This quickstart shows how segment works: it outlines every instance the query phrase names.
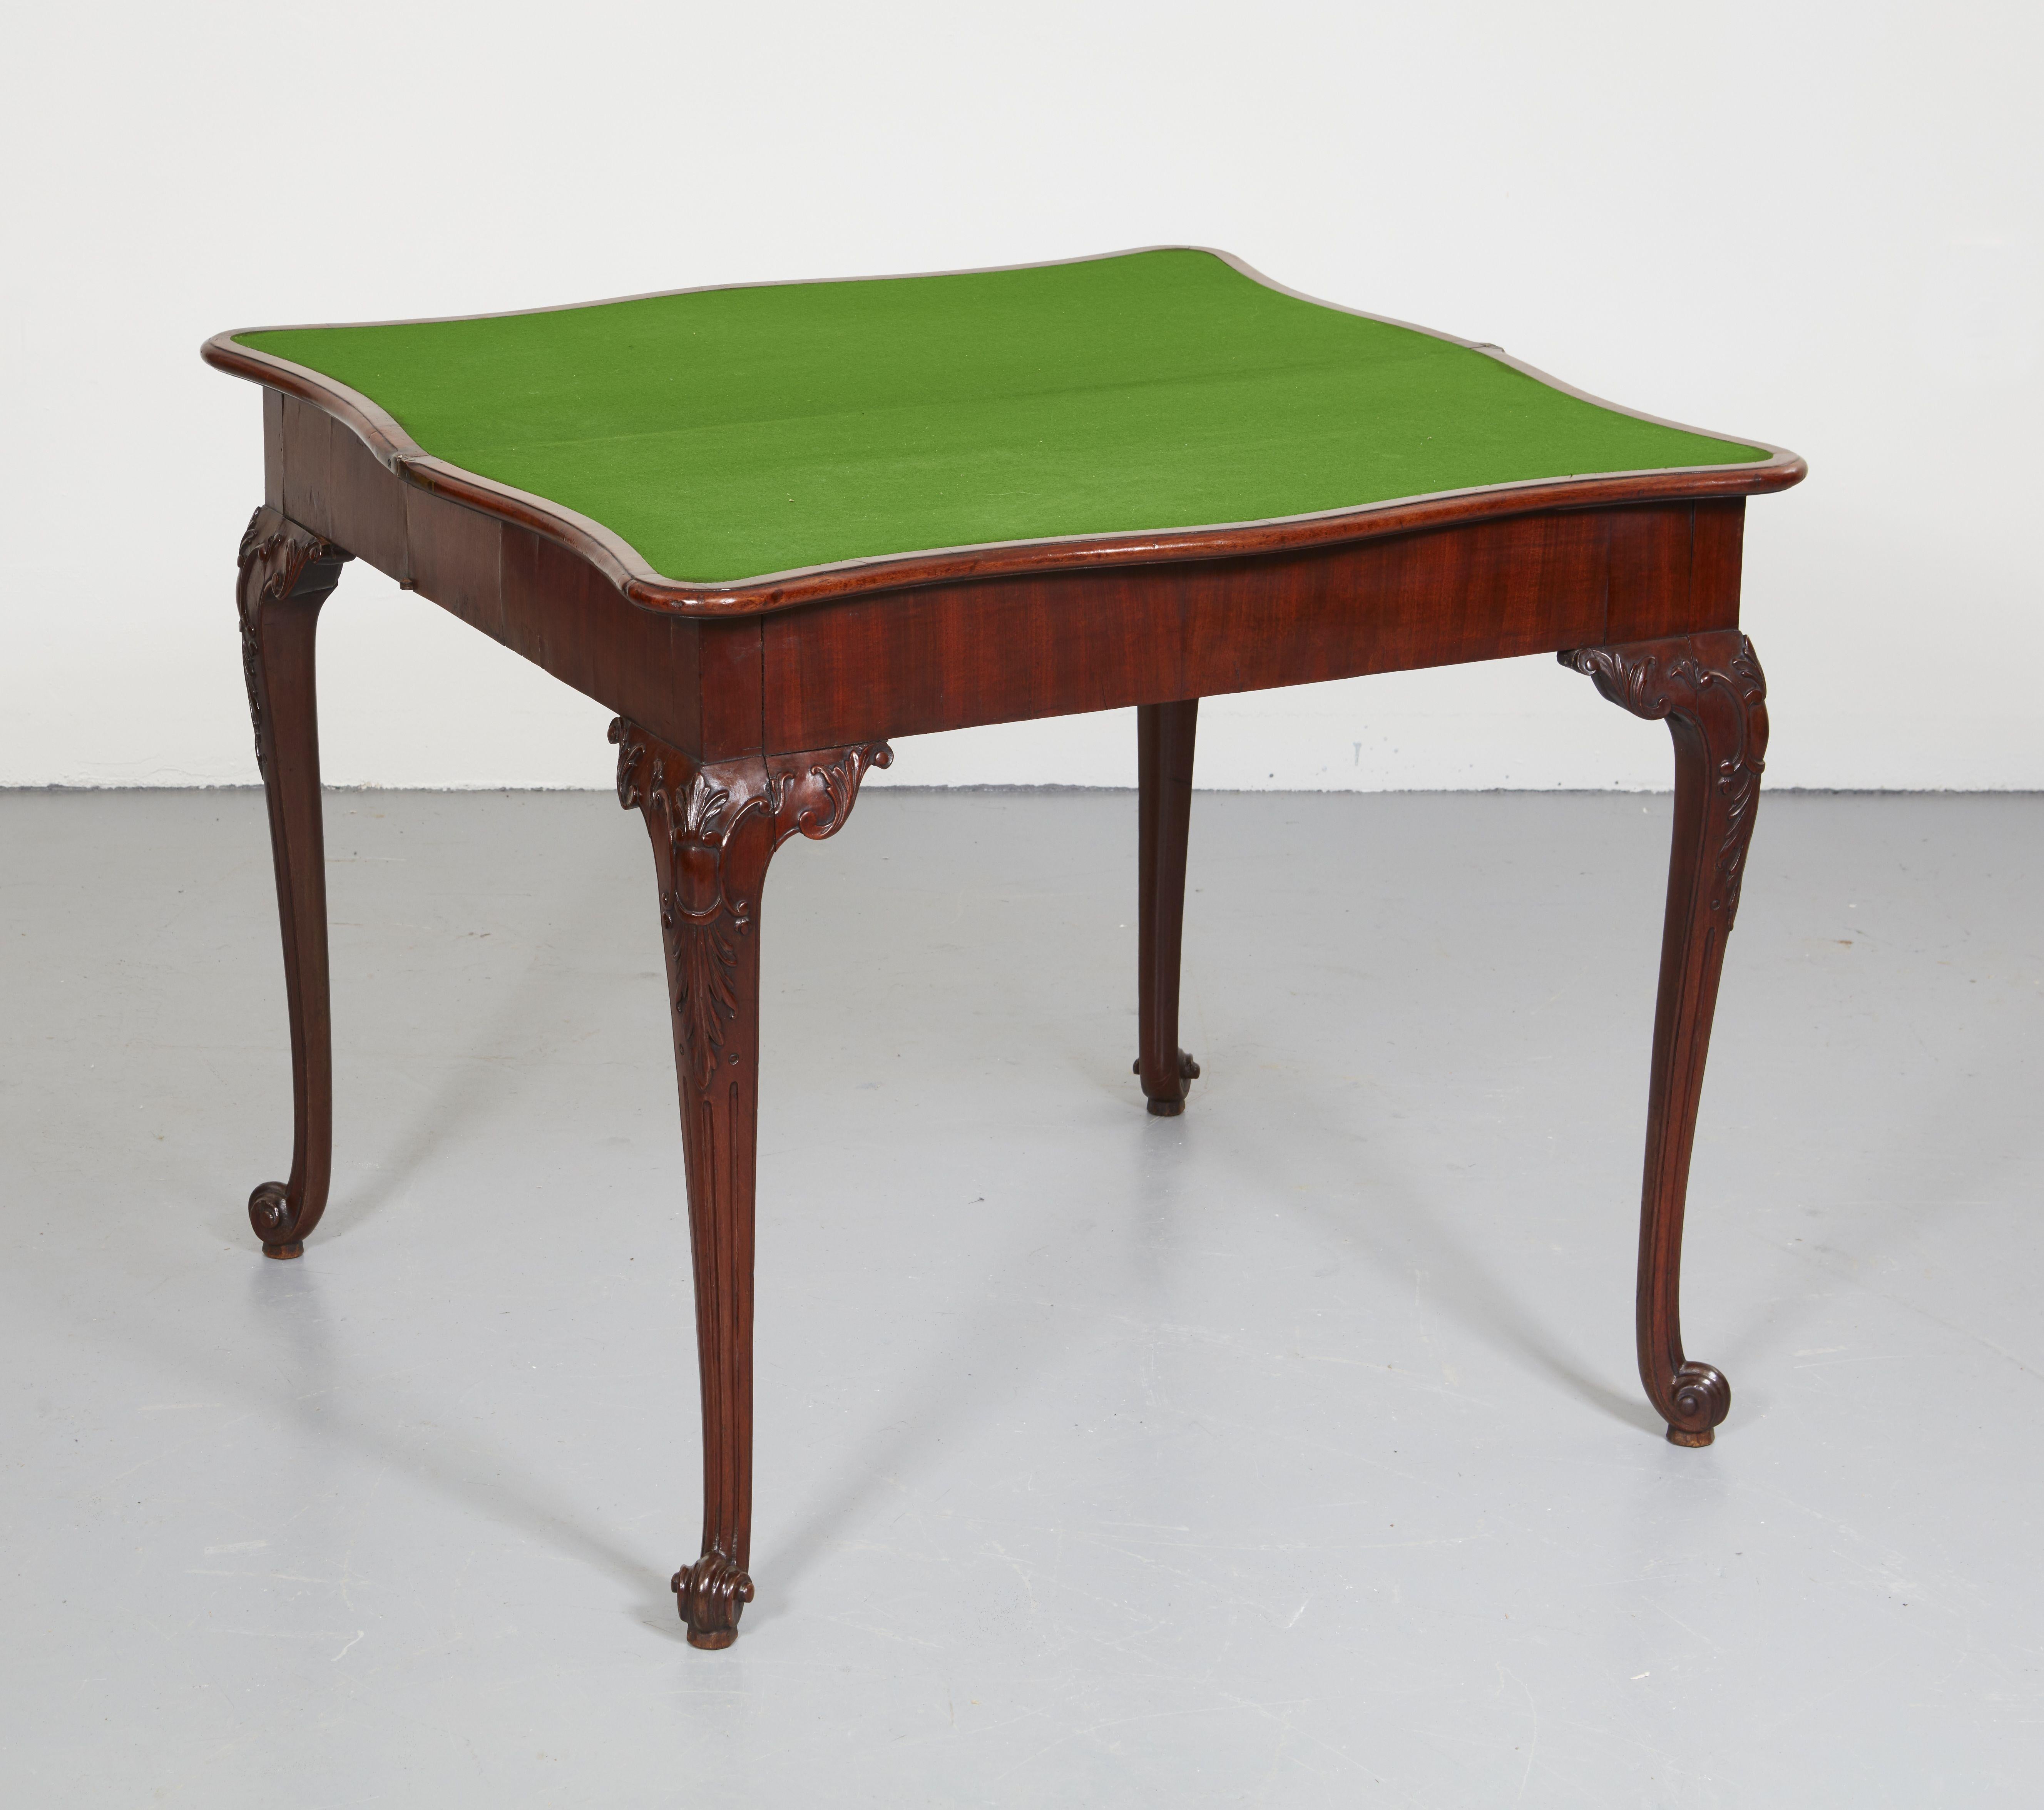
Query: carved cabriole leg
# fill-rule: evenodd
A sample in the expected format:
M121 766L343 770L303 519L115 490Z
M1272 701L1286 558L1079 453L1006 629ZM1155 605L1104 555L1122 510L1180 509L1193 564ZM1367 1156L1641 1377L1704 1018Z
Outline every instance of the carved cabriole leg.
M1198 700L1179 702L1139 707L1139 1055L1134 1066L1153 1116L1181 1114L1189 1083L1200 1074L1199 1065L1178 1045L1184 893Z
M609 732L618 748L620 803L643 812L655 851L677 1061L692 1243L703 1436L705 1507L700 1557L671 1580L691 1645L712 1649L729 1646L755 1586L747 1573L751 1502L752 1313L759 1018L758 905L772 852L793 834L823 840L843 826L866 770L892 763L886 744L701 764L620 717Z
M294 1156L289 1181L260 1184L248 1200L250 1221L271 1258L296 1259L324 1210L329 1183L332 1136L332 1068L322 816L316 703L314 645L317 611L338 582L341 563L352 557L266 505L256 510L240 543L237 595L245 678L268 809L282 937L294 1074Z
M1685 1196L1698 1107L1726 941L1735 918L1769 737L1764 678L1749 640L1731 630L1659 641L1562 652L1562 663L1590 676L1603 696L1644 718L1668 720L1677 753L1673 845L1652 1058L1636 1311L1638 1351L1642 1382L1676 1444L1709 1445L1730 1407L1730 1386L1719 1370L1685 1358L1679 1322L1679 1277Z

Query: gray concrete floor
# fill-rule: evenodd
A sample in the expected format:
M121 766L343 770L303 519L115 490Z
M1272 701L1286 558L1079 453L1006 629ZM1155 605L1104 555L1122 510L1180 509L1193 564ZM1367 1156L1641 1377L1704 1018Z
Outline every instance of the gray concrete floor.
M783 851L768 887L755 1604L728 1653L686 1647L665 1580L694 1550L698 1458L685 1217L650 864L641 827L601 795L335 794L329 801L340 1108L333 1205L302 1263L260 1259L241 1202L288 1162L289 1080L266 831L252 793L0 797L6 1087L0 1105L3 1800L21 1805L1636 1806L2031 1804L2044 1796L2038 1317L2044 799L1770 797L1730 963L1695 1168L1685 1314L1692 1351L1731 1375L1733 1416L1710 1451L1668 1447L1631 1374L1632 1240L1668 801L1630 796L1201 796L1195 808L1185 1039L1206 1066L1182 1120L1148 1119L1128 1069L1134 1048L1133 795L870 793L836 842Z

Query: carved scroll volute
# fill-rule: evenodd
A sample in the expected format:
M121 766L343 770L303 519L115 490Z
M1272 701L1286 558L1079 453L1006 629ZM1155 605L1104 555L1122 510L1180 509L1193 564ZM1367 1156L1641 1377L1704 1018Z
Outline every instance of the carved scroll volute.
M1680 1327L1679 1289L1682 1231L1696 1122L1725 947L1740 903L1769 733L1764 676L1749 640L1737 631L1719 631L1658 642L1563 651L1560 662L1590 677L1602 695L1639 717L1668 721L1676 750L1676 783L1669 890L1656 1014L1642 1199L1636 1320L1640 1375L1673 1443L1708 1445L1730 1409L1730 1385L1720 1370L1685 1356Z
M716 1651L734 1640L743 1606L754 1600L756 1586L743 1567L723 1551L710 1550L692 1565L682 1566L671 1578L670 1587L677 1597L680 1617L690 1628L691 1643Z
M825 840L837 832L848 818L866 773L874 767L887 768L893 762L892 750L884 741L820 752L767 756L769 805L774 823L775 847L797 833L813 840Z

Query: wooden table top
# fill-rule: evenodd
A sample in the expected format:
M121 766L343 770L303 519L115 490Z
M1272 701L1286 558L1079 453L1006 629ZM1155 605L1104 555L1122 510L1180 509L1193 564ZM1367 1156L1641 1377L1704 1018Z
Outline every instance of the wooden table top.
M207 343L209 362L313 404L346 425L398 478L601 555L636 600L686 610L770 609L834 594L976 574L1275 550L1533 506L1753 494L1795 482L1803 464L1782 449L1682 428L1590 398L1487 347L1297 296L1220 252L1172 247L1019 268L909 277L717 288L458 320L237 331Z

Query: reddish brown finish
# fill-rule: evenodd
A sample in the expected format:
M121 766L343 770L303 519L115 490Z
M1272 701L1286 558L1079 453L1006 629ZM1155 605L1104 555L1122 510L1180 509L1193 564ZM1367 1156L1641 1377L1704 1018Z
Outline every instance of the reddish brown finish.
M1129 705L1139 707L1141 1081L1152 1113L1181 1112L1196 1066L1178 1047L1178 991L1193 749L1200 697L1351 675L1554 650L1636 713L1669 719L1677 750L1676 824L1653 1064L1637 1311L1642 1378L1677 1443L1708 1443L1730 1401L1722 1374L1684 1356L1677 1315L1681 1233L1690 1151L1725 937L1735 913L1766 734L1760 671L1737 626L1744 496L1796 482L1803 464L1785 452L1754 466L1604 476L1428 498L1292 522L946 551L858 563L737 586L692 587L661 579L609 531L423 455L371 402L221 338L208 360L264 381L266 497L243 546L240 596L251 698L271 817L292 1027L296 1136L290 1181L257 1189L250 1214L271 1255L295 1256L325 1205L331 1144L331 1064L313 651L315 616L350 551L617 712L620 798L646 815L659 877L687 1170L702 1398L705 1510L699 1558L673 1579L692 1643L728 1645L749 1600L753 1212L757 1115L759 896L772 851L790 836L835 834L889 736Z
M759 965L757 924L766 868L776 847L795 834L822 840L843 827L867 768L892 761L886 744L703 764L621 717L609 729L618 749L619 801L644 813L654 846L675 1044L693 1248L704 1455L705 1511L700 1558L671 1580L690 1643L709 1649L730 1645L755 1587L747 1573L751 1501L752 1339Z
M1699 501L1692 514L1690 632L1706 628L1731 629L1738 627L1742 564L1742 543L1745 511L1742 499ZM1667 633L1666 620L1646 611L1635 619L1614 608L1605 632L1608 645Z
M1139 707L1139 1015L1140 1050L1135 1065L1151 1115L1168 1117L1181 1114L1189 1085L1201 1072L1197 1062L1178 1046L1178 1016L1184 897L1197 709L1197 700Z
M769 746L801 747L885 732L897 735L1602 644L1614 604L1631 631L1644 622L1657 634L1737 621L1737 589L1702 590L1696 585L1692 504L1531 515L1256 559L1016 578L846 599L766 617L763 624Z
M1708 1445L1731 1405L1728 1382L1715 1367L1686 1358L1679 1326L1679 1285L1682 1232L1692 1142L1726 941L1736 917L1769 736L1764 677L1747 637L1731 630L1630 646L1577 650L1560 655L1563 663L1590 675L1602 695L1642 717L1667 719L1676 748L1676 782L1670 872L1653 1047L1636 1307L1638 1356L1642 1382L1676 1444Z
M701 1557L673 1580L692 1643L728 1645L754 1587L749 1577L751 1259L757 1105L758 897L768 857L788 834L834 834L889 725L898 732L1136 703L1142 782L1140 1039L1136 1070L1152 1113L1179 1113L1197 1066L1177 1045L1177 994L1192 752L1199 694L1554 648L1640 713L1669 716L1677 747L1677 823L1654 1063L1638 1310L1642 1378L1677 1443L1708 1443L1730 1403L1722 1375L1683 1357L1676 1312L1684 1189L1723 944L1737 889L1698 891L1707 854L1736 878L1765 734L1757 668L1735 630L1741 501L1644 505L1470 521L1458 528L1197 566L1061 573L836 600L787 613L692 621L632 605L594 568L532 532L417 491L399 492L398 540L376 543L418 590L590 694L655 720L619 723L620 797L646 811L658 861L682 1104L703 1396L705 1507ZM310 624L345 555L327 538L265 506L245 548L241 594L277 859L293 1016L298 1143L291 1182L258 1189L250 1211L271 1254L295 1256L325 1202L332 1117ZM301 506L344 515L351 505L342 482L301 486ZM281 408L286 494L310 428ZM1614 648L1599 644L1613 624L1697 633Z
M259 763L265 779L283 945L294 1082L294 1155L288 1182L261 1183L248 1200L250 1220L270 1258L295 1259L324 1212L330 1179L332 1139L332 1066L322 813L316 709L315 636L318 609L336 586L347 554L301 528L267 505L256 510L240 543L237 594L244 670Z

